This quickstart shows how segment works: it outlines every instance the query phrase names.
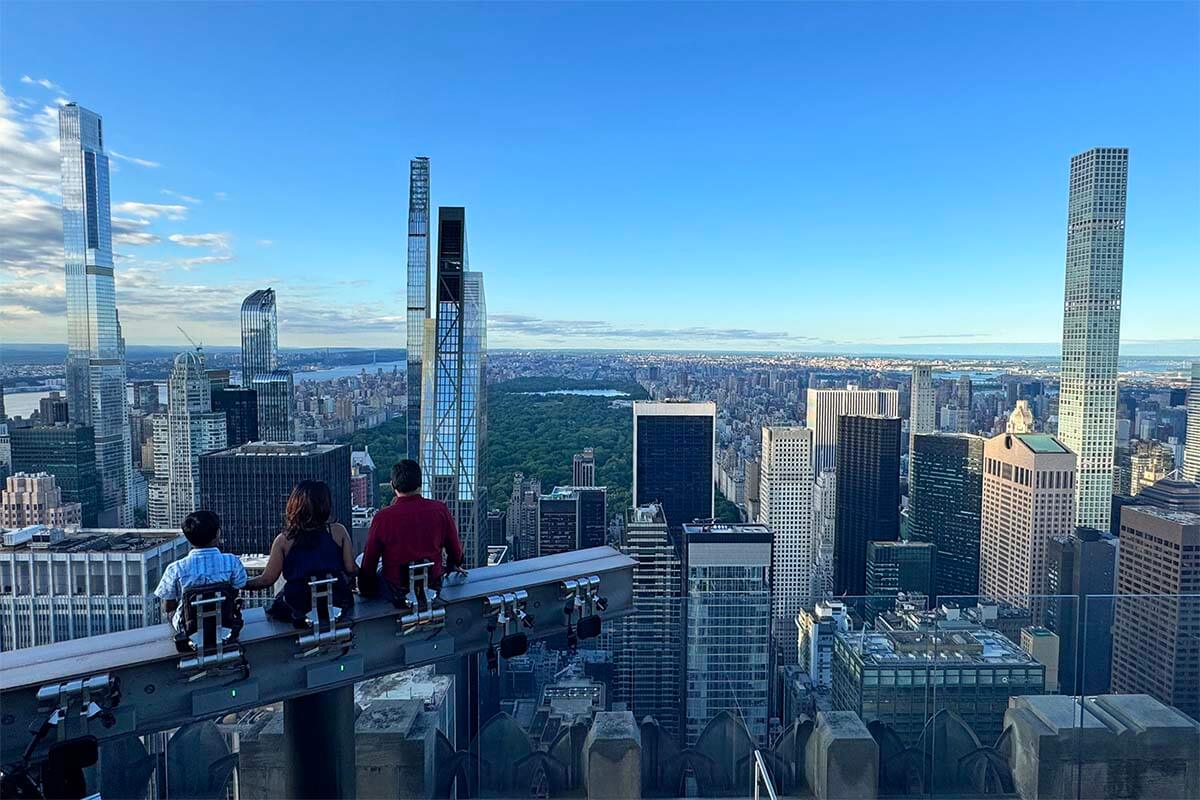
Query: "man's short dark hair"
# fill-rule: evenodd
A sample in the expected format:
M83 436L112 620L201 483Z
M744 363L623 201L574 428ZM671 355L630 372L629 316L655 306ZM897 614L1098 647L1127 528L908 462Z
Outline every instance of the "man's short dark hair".
M190 544L195 547L208 547L214 543L220 530L220 518L215 512L204 510L199 510L188 515L185 519L182 526L183 532Z
M410 493L416 491L420 488L422 480L421 468L416 461L409 459L404 459L394 465L391 472L391 484L394 490L400 493Z

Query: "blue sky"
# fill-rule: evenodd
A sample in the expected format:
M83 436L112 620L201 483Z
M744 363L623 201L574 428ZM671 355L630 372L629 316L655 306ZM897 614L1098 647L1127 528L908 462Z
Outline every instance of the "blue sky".
M112 196L118 236L118 303L130 344L180 343L175 323L212 345L235 343L237 304L252 287L272 284L279 294L282 344L402 346L408 158L431 156L434 203L466 205L471 265L485 273L492 346L709 348L764 350L853 349L871 345L1050 343L1060 338L1068 160L1091 145L1131 147L1123 331L1125 341L1194 340L1161 349L1200 349L1200 6L1194 3L627 5L65 4L8 2L1 7L0 234L0 340L49 342L65 339L53 112L62 97L101 112L116 166Z

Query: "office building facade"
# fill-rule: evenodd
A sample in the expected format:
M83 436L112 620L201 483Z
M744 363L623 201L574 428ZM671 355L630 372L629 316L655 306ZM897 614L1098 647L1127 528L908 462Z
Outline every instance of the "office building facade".
M1122 694L1146 693L1194 718L1200 718L1200 608L1200 514L1148 506L1127 506L1121 510L1120 547L1117 570L1117 590L1112 632L1112 692ZM1104 602L1105 598L1094 598L1092 602Z
M1190 382L1186 403L1187 413L1186 438L1182 469L1183 476L1186 480L1196 483L1200 483L1200 362L1192 362L1190 372Z
M899 394L897 390L860 389L852 385L846 389L807 389L806 402L806 427L813 431L813 445L814 474L835 469L839 417L847 415L862 416L880 416L888 418L899 418Z
M536 556L539 499L542 494L541 482L537 478L526 480L523 473L517 472L514 476L513 486L506 514L506 538L513 548L512 559L519 560Z
M69 414L69 404L66 398L56 391L51 391L48 396L39 400L39 420L41 424L46 425L66 424L70 421Z
M812 609L801 609L796 618L798 662L816 686L827 687L832 686L832 667L833 645L836 632L849 632L851 624L847 607L842 601L830 599L816 603Z
M936 545L937 563L934 593L938 596L975 596L978 592L984 441L982 437L960 434L919 434L913 438L913 448L910 454L909 535L912 540Z
M100 512L100 484L92 427L75 424L50 426L20 426L8 424L13 472L36 473L45 472L55 477L57 485L61 491L63 502L81 504L81 524L85 527L96 527Z
M937 401L932 378L932 366L919 364L912 368L910 399L909 442L908 453L913 453L913 439L916 435L931 433L936 429Z
M260 439L258 428L257 392L250 388L211 388L211 405L213 412L225 414L226 430L226 446L234 447Z
M538 497L537 528L537 555L541 556L604 545L606 541L606 489L602 487L557 487L548 495Z
M1115 436L1128 159L1128 148L1094 148L1072 157L1070 167L1062 360L1058 417L1058 436L1078 458L1076 489L1076 524L1106 530L1109 524Z
M486 513L486 491L479 482L486 435L486 311L482 273L468 271L465 208L443 207L439 209L437 254L436 319L427 324L424 353L421 445L424 451L422 462L425 496L446 503L455 519L466 554L467 567L485 562L486 552L479 530Z
M407 308L406 331L407 385L406 437L408 458L417 459L420 453L421 419L425 324L430 317L429 298L430 266L429 225L430 167L428 157L417 157L410 161L407 267Z
M834 591L834 567L836 524L836 473L832 470L825 470L815 475L812 500L813 506L813 534L816 541L817 558L815 570L815 593L818 598L827 598L832 596Z
M865 594L867 544L871 541L894 541L899 538L900 506L899 477L901 425L899 418L876 416L840 416L837 423L836 508L834 551L834 593L853 596Z
M931 543L912 541L872 541L867 543L866 568L866 582L867 608L873 613L880 613L893 608L897 594L918 595L927 598L933 594L935 571L938 563L936 547Z
M1047 543L1045 628L1057 635L1059 640L1059 685L1063 694L1076 695L1106 694L1109 690L1112 652L1112 629L1114 606L1110 596L1114 593L1118 541L1107 532L1088 528L1077 528L1070 536L1051 538Z
M178 532L123 529L81 529L70 533L48 526L34 526L4 533L0 555L0 652L160 624L162 620L159 601L153 593L167 565L188 553L188 541Z
M147 521L151 528L180 528L184 519L198 507L199 493L199 456L204 453L224 449L226 445L226 420L223 413L211 411L211 386L204 369L204 360L200 353L186 352L176 357L168 382L168 413L156 415L154 427L154 478L150 483Z
M573 456L572 465L572 480L574 486L583 487L595 486L595 454L593 448L589 447Z
M633 503L635 507L651 503L661 504L672 531L679 531L682 525L699 519L711 519L715 514L715 475L716 407L714 402L665 402L635 401L633 405Z
M340 522L349 528L352 524L350 493L350 445L258 442L200 455L200 507L216 512L222 520L223 549L239 555L268 554L271 543L284 527L284 510L291 491L302 480L322 480L330 487L332 498L331 522Z
M770 596L771 532L765 525L745 523L684 524L681 529L686 550L684 562L685 606L685 745L693 746L706 726L718 714L726 710L743 720L751 737L761 745L766 745L769 694Z
M133 508L129 495L132 467L131 442L126 395L125 345L117 312L112 247L109 171L101 116L72 102L59 107L59 150L61 162L68 336L68 352L65 370L67 398L72 421L92 428L99 486L98 518L102 525L132 526Z
M1053 436L1042 434L1006 434L993 437L985 442L981 528L979 593L989 598L1039 608L1046 589L1047 542L1052 538L1070 536L1075 528L1076 456ZM1033 621L1038 624L1039 616L1036 612Z
M790 630L800 609L812 606L820 592L816 570L817 545L813 530L814 517L812 503L813 482L811 448L812 432L802 427L762 427L762 456L759 475L759 515L757 521L769 527L773 535L772 568L772 618L782 630Z
M289 370L279 369L276 294L272 288L254 291L244 299L241 309L242 337L242 387L252 389L256 392L259 437L264 441L287 442L293 439L292 425L295 418L295 404L293 378Z
M82 506L77 502L66 502L54 476L47 473L18 473L6 477L4 488L0 493L0 527L13 529L36 525L44 525L62 528L73 528L81 526Z

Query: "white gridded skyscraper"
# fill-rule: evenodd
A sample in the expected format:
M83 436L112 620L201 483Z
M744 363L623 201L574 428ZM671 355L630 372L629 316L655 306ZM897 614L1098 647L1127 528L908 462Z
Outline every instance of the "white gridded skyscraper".
M806 427L813 431L813 461L815 474L835 468L838 418L842 416L881 416L887 418L899 418L899 395L896 389L861 389L852 384L847 389L808 389L806 397Z
M1128 160L1128 148L1093 148L1071 158L1070 173L1062 359L1058 430L1061 441L1077 455L1076 523L1103 530L1109 529L1116 430L1117 374L1119 347Z
M1186 437L1182 471L1185 479L1194 482L1200 482L1200 362L1192 362L1191 367L1191 376L1187 399L1187 414Z
M129 489L132 471L130 430L126 397L125 345L116 307L110 207L109 162L105 149L101 116L72 102L59 108L68 347L65 375L71 421L94 428L96 461L101 486L99 524L126 527L133 525L133 511Z
M760 471L760 506L758 522L767 525L773 533L771 614L773 620L782 620L784 629L793 629L795 619L801 608L810 607L822 590L816 573L817 543L813 533L813 476L811 456L812 431L802 427L762 427L762 455Z
M916 435L934 432L936 425L937 406L936 395L932 379L932 366L919 364L913 366L911 382L909 440L910 459L913 448L913 440Z

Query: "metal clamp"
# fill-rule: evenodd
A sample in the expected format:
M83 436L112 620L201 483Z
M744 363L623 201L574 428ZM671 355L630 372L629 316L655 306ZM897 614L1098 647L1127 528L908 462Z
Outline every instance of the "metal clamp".
M43 725L57 728L58 738L62 741L66 736L66 727L63 723L68 719L73 707L77 707L81 727L85 730L87 721L99 717L106 728L116 723L111 711L120 703L119 679L107 673L39 687L36 695L39 710L51 713Z
M563 598L574 605L575 610L581 612L586 607L590 613L596 614L607 609L607 598L599 596L600 582L599 576L592 575L564 581L559 585Z
M437 592L431 588L430 571L434 563L430 561L409 563L408 568L409 573L408 590L405 596L405 602L409 611L398 618L400 627L399 636L406 636L416 631L444 625L447 610L443 607L433 607L438 598Z
M229 636L221 634L222 608L224 598L220 595L206 597L197 597L191 601L197 622L197 631L188 638L195 654L180 660L178 667L181 672L194 672L186 679L191 682L206 676L210 670L220 671L234 665L245 669L244 655L240 646L235 643L227 645ZM207 633L213 633L213 639L207 640Z
M298 638L298 643L302 651L298 657L303 658L312 656L334 647L348 648L353 638L353 629L348 625L341 625L340 621L344 610L334 605L333 587L339 580L335 575L322 578L314 577L309 582L311 604L310 609L305 618L310 630Z

